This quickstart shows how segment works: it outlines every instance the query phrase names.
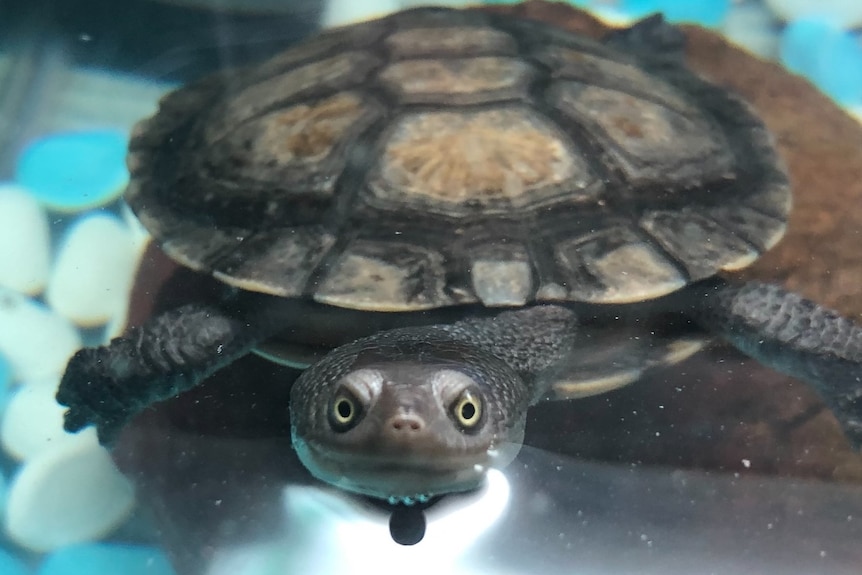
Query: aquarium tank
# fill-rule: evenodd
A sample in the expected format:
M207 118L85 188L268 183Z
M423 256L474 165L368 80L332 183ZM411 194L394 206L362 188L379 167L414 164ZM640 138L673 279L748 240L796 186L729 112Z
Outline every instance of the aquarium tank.
M619 574L731 573L857 575L862 572L862 20L859 0L605 0L442 2L402 0L3 0L0 14L0 575L270 575L296 573Z

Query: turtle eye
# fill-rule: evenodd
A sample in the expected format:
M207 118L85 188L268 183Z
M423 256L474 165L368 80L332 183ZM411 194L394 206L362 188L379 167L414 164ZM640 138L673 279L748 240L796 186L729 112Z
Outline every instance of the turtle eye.
M346 432L357 424L361 415L361 408L359 402L353 394L345 389L340 389L330 404L329 410L329 422L332 429L338 432Z
M451 408L453 417L455 421L463 430L468 431L476 428L480 422L482 417L482 403L481 398L478 393L470 390L464 390L453 403Z

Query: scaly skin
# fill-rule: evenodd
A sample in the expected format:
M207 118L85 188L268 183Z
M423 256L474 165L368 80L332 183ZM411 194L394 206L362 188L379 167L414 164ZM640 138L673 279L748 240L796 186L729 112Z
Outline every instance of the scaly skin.
M862 448L862 327L833 311L775 285L756 282L732 284L717 281L690 288L691 316L705 328L731 343L745 354L774 369L805 381L813 387L836 416L856 449Z
M519 442L526 411L553 382L541 377L576 344L577 319L570 309L560 306L534 306L456 323L389 330L337 348L303 374L292 391L291 408L294 440L302 456L304 443L312 439L323 450L347 447L347 454L362 453L347 435L331 434L326 417L334 392L349 374L364 368L377 376L380 384L404 390L417 381L424 386L423 405L440 405L444 410L422 412L421 428L448 424L452 414L433 383L441 372L464 374L481 393L490 425L462 441L448 436L433 448L438 455L443 444L465 467L495 465L493 456L475 460L476 445L486 439L483 454L494 452L503 444ZM257 343L278 331L278 298L262 298L245 312L223 307L192 305L169 311L103 348L81 350L71 359L56 398L67 407L66 429L73 431L96 424L101 442L109 444L125 422L145 407L191 388L210 374L248 352ZM856 448L862 444L862 326L780 287L757 283L734 285L715 280L687 287L671 300L705 330L720 336L765 365L797 377L811 384L833 411ZM428 495L425 483L422 489L404 488L405 496ZM386 399L392 412L403 406L392 393ZM446 493L446 477L434 484L433 493ZM461 478L451 488L462 491L468 483ZM375 415L380 429L387 415ZM375 383L373 398L383 397ZM390 466L394 458L378 453ZM442 434L451 434L449 427L438 427ZM397 438L399 453L408 453ZM366 493L374 490L364 487L354 489Z

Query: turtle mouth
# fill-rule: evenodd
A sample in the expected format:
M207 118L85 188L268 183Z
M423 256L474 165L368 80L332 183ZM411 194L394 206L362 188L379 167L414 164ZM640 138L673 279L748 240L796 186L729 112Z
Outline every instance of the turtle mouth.
M496 450L488 449L474 453L460 453L419 456L414 454L373 454L335 450L327 445L312 441L297 441L295 447L301 461L315 477L334 486L356 493L386 500L391 504L401 503L408 505L424 502L434 496L447 493L467 491L479 487L489 467L495 466Z

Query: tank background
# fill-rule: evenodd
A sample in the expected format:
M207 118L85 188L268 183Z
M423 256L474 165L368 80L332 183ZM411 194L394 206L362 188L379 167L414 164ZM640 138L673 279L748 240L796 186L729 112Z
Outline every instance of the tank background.
M64 140L68 134L108 129L124 136L136 120L152 112L157 97L169 88L225 63L234 64L261 58L324 25L331 25L348 16L377 14L412 3L387 0L373 2L347 1L333 0L325 7L316 2L289 2L287 13L275 18L268 7L265 14L212 12L195 7L204 0L169 3L135 0L122 4L99 0L5 0L0 18L0 117L0 180L40 186L39 169L21 175L19 163L36 142ZM701 16L689 11L683 18L715 25L728 36L759 53L784 59L795 70L809 75L859 116L862 109L862 88L853 74L862 70L858 24L820 17L800 19L785 25L760 1L721 2L595 1L572 2L620 24L658 7L677 16L684 5L704 7ZM20 559L15 559L0 549L0 572L101 573L98 566L85 568L82 557L105 556L123 548L95 545L76 552L72 546L54 550L48 559L7 537L0 545ZM57 255L71 226L93 212L46 210L50 228L49 249ZM142 518L121 522L109 536L110 540L149 544L153 541ZM7 396L0 404L5 407L10 396L24 387L10 368L9 350L0 345L0 391ZM83 343L95 343L120 329L121 318L78 329ZM5 508L2 499L22 470L17 459L5 453L0 464L4 481L0 482L0 509ZM135 234L120 204L112 199L94 212L116 216ZM45 303L42 292L23 296L39 304ZM50 157L42 157L41 172L54 168ZM836 88L835 75L850 79ZM17 332L19 328L6 324L0 331ZM105 191L105 197L114 197L119 189ZM80 557L74 560L57 559L64 556ZM255 42L247 42L252 30Z

